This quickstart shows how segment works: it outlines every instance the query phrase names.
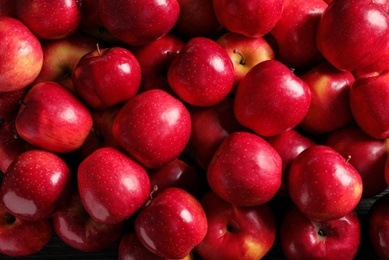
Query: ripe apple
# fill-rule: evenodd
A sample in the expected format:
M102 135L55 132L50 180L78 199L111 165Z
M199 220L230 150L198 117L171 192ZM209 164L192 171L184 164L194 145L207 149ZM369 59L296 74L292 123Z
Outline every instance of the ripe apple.
M37 221L27 221L16 217L7 211L4 207L0 206L0 253L8 256L17 257L22 257L32 255L42 250L48 243L51 238L52 238L53 230L50 219L45 219Z
M59 39L68 37L78 30L81 20L81 13L78 7L77 0L59 0L55 1L47 0L19 0L16 2L16 17L22 21L36 36L42 39Z
M282 173L282 160L280 156L277 152L271 145L258 135L248 132L241 131L232 133L225 138L215 153L207 169L207 177L208 183L211 188L218 196L231 203L238 206L253 206L265 203L272 199L277 192L281 185Z
M331 220L323 221L315 221L308 219L297 207L292 206L283 217L279 230L280 236L280 243L283 251L287 259L354 259L358 251L361 241L361 235L360 222L358 216L353 212L342 217Z
M232 89L234 81L234 68L231 60L226 51L221 46L211 39L203 37L196 37L189 40L180 51L172 62L168 71L168 81L175 94L184 101L192 105L199 106L211 106L216 104L223 100L228 95Z
M299 128L310 134L317 135L328 133L340 128L354 121L351 111L349 99L350 89L355 79L352 73L348 71L341 71L337 69L327 61L322 61L302 74L300 78L307 83L311 91L311 103L308 111L304 118L299 124Z
M43 53L41 43L33 33L20 21L14 18L4 16L0 16L0 37L2 40L2 48L0 48L0 56L2 60L0 67L0 92L5 92L14 91L26 87L33 82L40 72L43 64Z
M51 151L61 153L65 153L76 150L82 145L89 133L92 127L92 118L89 109L71 92L63 86L54 82L41 82L33 86L26 95L19 110L15 123L18 134L27 142L37 147Z
M184 151L190 137L191 129L191 120L189 112L181 101L164 91L159 89L152 89L137 95L128 101L119 111L113 123L113 134L118 143L134 158L147 168L160 168L178 158L180 154Z
M8 168L6 172L0 188L0 203L13 215L18 218L31 221L36 221L50 218L58 208L65 201L69 191L71 176L70 170L66 163L58 156L54 153L42 150L33 149L25 152L16 157L12 163Z
M331 3L322 14L317 31L317 48L330 63L340 70L347 70L352 71L360 69L373 63L379 58L387 47L389 38L389 16L382 8L370 0L336 0Z
M6 16L15 18L16 17L15 2L14 0L0 0L0 16Z
M170 187L164 190L158 195L144 208L140 211L135 220L135 231L138 238L145 247L153 253L161 257L172 259L178 259L183 258L190 254L193 249L203 240L207 232L207 219L203 208L198 200L188 192L182 189Z
M389 256L389 230L388 221L389 214L388 216L389 210L389 195L386 194L380 197L374 202L369 211L367 227L368 233L369 241L372 246L375 253L381 259L387 259Z
M216 16L223 27L232 32L239 33L251 37L259 37L263 36L271 31L281 17L284 3L284 0L213 0L214 7Z
M244 126L249 128L261 136L272 136L280 134L297 126L303 119L307 113L311 102L311 93L308 84L294 74L290 69L280 62L276 60L266 60L254 66L241 81L236 92L234 102L234 113L238 122Z
M89 216L83 205L77 189L75 188L72 192L70 199L60 208L57 211L52 217L53 228L55 232L61 240L63 242L71 247L84 252L94 252L102 250L110 246L120 238L124 222L121 222L117 224L106 224L98 222Z
M325 140L324 144L334 149L344 157L352 156L348 163L352 164L362 177L363 189L362 197L365 198L377 195L385 190L388 186L385 180L385 163L388 156L388 152L389 142L385 139L375 139L367 134L357 126L353 125L354 126L348 126L337 130L329 135Z
M234 67L234 81L233 92L235 92L241 80L247 73L251 68L262 61L275 59L275 55L273 50L269 43L262 37L255 37L255 38L242 35L242 34L230 32L226 32L216 39L216 42L222 46L226 51L233 63Z
M301 152L294 160L290 168L288 179L288 186L290 198L296 205L302 213L310 219L316 221L330 220L342 217L352 212L360 201L362 195L363 187L361 176L354 167L348 160L335 150L326 145L314 145Z
M72 82L77 93L85 102L88 106L96 109L103 110L113 106L123 104L138 93L141 80L141 68L135 56L128 49L121 47L113 47L100 49L98 46L97 49L81 57L75 67L72 73Z
M145 0L141 1L121 0L117 1L105 0L99 0L99 11L102 24L114 37L131 46L138 46L147 44L162 37L171 31L178 19L180 10L177 0Z
M77 177L80 197L85 209L92 218L99 222L106 224L115 224L120 223L140 209L148 200L150 192L150 181L145 169L135 161L124 153L112 147L105 147L97 150L81 162L77 170L78 174Z
M240 207L227 202L215 194L214 192L210 191L200 201L206 214L208 222L208 230L205 237L198 246L194 250L204 259L223 259L227 260L238 259L262 259L272 247L275 241L276 233L276 224L273 212L267 203L250 207Z
M380 73L367 74L356 79L350 89L350 105L353 116L358 125L368 134L374 138L381 139L389 137L389 115L387 112L389 108L389 90L387 86L387 83L389 79L389 71L385 71Z

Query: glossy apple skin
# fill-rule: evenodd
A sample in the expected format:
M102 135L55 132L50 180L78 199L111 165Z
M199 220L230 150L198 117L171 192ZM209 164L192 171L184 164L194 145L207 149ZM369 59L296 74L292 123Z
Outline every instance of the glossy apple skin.
M2 46L0 53L2 60L0 67L0 92L5 92L14 91L26 87L33 82L40 72L43 64L43 53L41 43L33 33L20 21L14 18L4 16L0 18L0 38L3 39Z
M81 20L81 14L76 0L62 0L58 1L42 0L21 0L16 2L16 17L25 23L36 36L42 39L59 39L68 37L78 30Z
M203 169L207 169L212 158L215 152L225 137L234 132L247 129L238 123L233 113L233 98L228 96L218 104L208 107L195 107L190 110L192 125L192 130L189 145L194 157L197 162Z
M184 151L190 137L191 129L191 121L189 112L181 101L164 91L159 89L154 89L139 94L132 98L121 108L116 117L113 124L113 133L115 138L122 147L134 158L147 168L159 168L178 158L180 154Z
M296 127L303 119L307 113L311 102L311 93L308 84L295 75L290 69L280 62L276 60L268 60L255 65L245 76L240 83L237 89L234 101L234 114L239 123L249 128L261 136L273 136Z
M355 80L353 74L348 71L340 71L333 66L327 61L322 61L301 75L300 78L307 83L311 91L311 103L308 111L302 122L300 122L299 127L309 134L318 135L331 132L351 123L353 120L353 116L351 112L349 97L351 86Z
M77 176L80 197L85 209L92 218L101 223L110 224L116 224L125 220L141 208L146 202L149 197L150 191L150 181L146 171L143 167L131 158L122 152L112 147L105 147L97 150L81 162L78 168L78 178Z
M327 5L323 0L308 0L310 1L300 0L296 1L290 0L285 0L281 17L270 33L276 42L276 47L274 47L277 59L289 67L296 68L301 68L311 66L319 61L319 60L323 58L316 45L316 33L320 18Z
M135 220L135 231L138 238L143 245L155 254L161 257L173 259L185 258L205 237L208 228L207 219L203 208L198 200L188 192L182 189L172 187L166 189L153 199L145 208L140 211Z
M39 74L31 85L34 85L40 82L49 81L54 81L64 86L73 91L75 91L71 77L73 69L81 57L90 52L96 49L96 40L84 34L76 33L62 39L46 40L42 41L43 59L43 65Z
M287 212L282 221L279 229L280 235L280 241L282 249L287 259L354 259L358 251L361 240L361 235L360 222L358 216L353 212L336 219L325 221L312 221L299 211L297 207L293 206Z
M283 0L242 0L237 1L229 0L213 0L216 16L223 27L230 31L252 37L261 37L270 32L272 28L276 25L282 14L284 2Z
M240 207L229 203L217 196L214 192L210 191L200 200L207 216L208 222L208 231L205 237L200 244L194 250L204 259L242 259L243 255L245 259L260 259L266 255L273 245L276 237L276 222L272 211L268 204L264 204L252 207Z
M389 137L389 115L387 112L389 108L389 90L387 87L387 83L389 79L389 71L385 71L377 74L369 74L357 78L350 88L350 105L353 116L358 125L368 134L374 138L381 139Z
M42 150L33 149L25 152L16 157L7 170L0 188L0 203L12 214L17 217L25 220L34 221L50 218L66 198L69 191L71 176L70 170L66 163L58 156L54 153Z
M75 150L81 146L90 132L93 123L89 108L84 105L75 95L63 86L54 82L42 82L36 84L29 90L24 99L17 116L15 124L18 134L26 141L34 146L54 152L65 153Z
M99 0L99 11L102 24L111 34L130 46L138 46L150 43L169 33L174 26L178 18L180 10L178 2L175 0L151 0L137 1L121 0L117 1L105 0Z
M140 65L142 73L142 79L140 85L139 92L144 92L153 89L161 89L166 91L172 93L170 86L167 79L167 75L168 69L177 54L178 54L185 44L184 40L170 33L148 44L132 50Z
M294 160L290 168L288 180L288 186L290 197L303 214L312 220L329 220L338 218L346 215L352 212L359 202L362 196L363 186L361 177L357 170L339 153L328 146L322 145L316 145L308 148L301 152Z
M184 101L192 105L199 106L211 106L216 104L223 100L228 95L232 89L234 80L234 70L232 62L227 53L221 46L211 39L203 37L196 37L189 40L184 46L171 64L168 71L168 81L175 94Z
M226 137L216 151L207 169L207 177L208 183L211 188L218 196L231 203L238 206L253 206L265 203L272 199L281 186L282 172L282 160L280 156L274 148L262 138L252 133L240 131L241 132L235 132Z
M298 132L294 129L291 129L282 133L278 135L266 138L265 139L277 152L280 156L282 160L282 179L281 186L276 195L284 197L288 197L288 180L289 170L291 165L293 161L301 152L317 143L314 140Z
M371 244L376 255L381 259L387 259L389 256L389 227L388 223L389 201L389 195L384 195L376 200L369 210L368 223L368 229L367 227L368 232L369 240Z
M17 218L11 214L4 208L0 206L0 253L8 256L17 257L22 257L32 255L40 251L48 243L52 236L53 230L50 219L46 219L38 221L28 221Z
M373 63L378 59L387 46L389 31L389 21L388 14L380 7L372 1L368 0L359 1L359 0L338 0L332 2L324 12L320 20L317 32L317 47L326 59L337 68L340 70L347 70L352 71L360 69Z
M113 47L109 48L98 49L88 53L80 58L72 73L72 82L77 93L90 107L101 110L109 108L113 106L123 104L138 93L141 80L141 68L138 61L131 51L122 47Z
M52 220L53 227L56 234L61 240L63 242L73 248L86 252L94 252L102 250L110 246L121 237L124 221L117 224L107 224L101 223L91 218L84 208L77 189L74 187L70 199L53 215Z
M385 180L385 163L388 156L388 152L389 142L383 139L375 139L367 134L357 126L350 126L337 130L328 136L325 141L324 144L336 150L345 158L351 156L349 163L352 164L362 177L363 187L362 197L365 198L377 195L385 190L388 186Z
M224 48L232 61L234 66L234 80L233 93L235 92L241 80L247 73L251 68L262 61L275 59L275 55L273 50L270 44L262 37L251 37L245 36L239 33L227 32L216 39L216 42Z

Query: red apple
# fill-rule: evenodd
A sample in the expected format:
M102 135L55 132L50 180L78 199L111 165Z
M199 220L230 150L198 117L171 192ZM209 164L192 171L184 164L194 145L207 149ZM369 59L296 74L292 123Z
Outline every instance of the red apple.
M355 79L352 73L348 71L341 71L332 66L328 61L322 61L301 75L300 78L306 82L310 88L311 92L311 103L308 111L303 120L300 122L299 127L309 134L317 135L331 132L344 126L352 122L353 118L351 111L349 99L350 88Z
M12 215L25 220L35 221L50 218L66 198L70 183L71 177L70 169L64 161L54 153L42 150L33 149L25 152L16 157L12 163L8 168L6 172L0 188L0 202Z
M229 203L222 199L212 192L208 192L202 199L201 202L206 214L208 222L208 230L206 236L198 246L194 250L204 259L222 259L226 260L239 259L262 259L272 247L275 241L276 233L276 225L274 216L272 211L268 204L263 204L258 206L248 207L240 207Z
M320 20L317 31L317 47L326 59L337 68L340 70L347 70L351 71L360 69L375 62L387 47L389 38L389 16L382 8L370 0L336 0L331 3L323 13Z
M385 163L388 156L388 150L389 144L387 140L383 139L376 139L368 135L357 126L349 126L337 130L329 135L326 139L324 144L338 151L344 158L351 156L349 163L352 164L362 177L363 189L362 197L365 198L377 195L385 190L388 186L385 180Z
M178 158L180 154L184 151L190 137L191 129L191 123L190 114L182 102L166 92L159 89L154 89L139 94L132 98L121 108L116 117L113 124L113 133L116 140L127 152L144 166L148 168L159 168Z
M369 211L367 226L368 234L369 239L368 240L372 246L375 253L380 259L388 259L389 255L389 231L388 220L389 214L388 216L389 210L389 195L386 194L376 200L371 207Z
M138 93L141 80L141 69L139 64L132 52L125 48L121 47L114 47L101 49L97 46L97 50L92 51L80 58L72 73L72 82L77 93L90 107L101 110L109 108L113 106L123 104Z
M77 31L80 25L81 19L81 14L76 0L59 0L55 1L47 0L18 0L16 3L16 17L22 21L37 37L44 39L59 39L68 37Z
M80 197L85 209L92 218L99 222L106 224L116 224L121 222L132 215L137 211L145 204L149 197L150 191L150 181L145 169L131 158L122 152L112 147L105 147L97 150L81 162L78 168L78 173L77 177Z
M280 18L283 10L284 0L231 0L213 0L216 16L223 27L230 31L252 37L260 37L270 32L276 24Z
M358 216L353 212L336 219L324 221L312 221L299 211L298 208L293 206L283 217L279 230L280 234L280 243L283 251L287 259L353 259L357 254L361 241L361 235L360 222Z
M314 145L301 152L293 161L289 171L288 186L290 197L303 214L312 220L318 221L335 219L345 216L353 211L360 201L362 195L363 187L361 176L354 167L348 160L335 150L326 145Z
M354 119L361 129L374 138L379 139L383 139L389 137L389 115L387 112L389 108L389 90L387 86L387 83L389 79L389 71L385 71L381 73L368 74L357 78L350 88L350 106Z
M29 221L23 220L14 216L2 207L0 205L0 253L8 256L17 257L22 257L32 255L42 250L47 245L53 234L53 230L50 219L46 219L38 221Z
M43 53L41 43L31 31L20 21L14 18L4 16L0 16L0 37L3 41L0 50L0 54L2 61L0 65L0 92L5 92L14 91L26 87L33 82L40 72L43 64Z
M99 0L99 11L102 24L111 34L128 45L135 46L145 45L160 38L170 32L174 26L178 18L180 10L177 0L146 0L140 1L120 0L116 1L106 0Z
M28 90L28 88L24 88L13 91L7 92L0 92L0 124L5 121L9 122L14 119L19 109L20 105L26 94Z
M172 259L178 259L186 257L204 238L207 232L207 219L204 210L199 201L188 192L179 188L167 188L152 200L145 208L140 211L135 220L135 231L138 238L145 247L153 253L161 257Z
M168 81L170 86L177 96L189 104L197 106L211 106L216 104L223 100L228 95L232 89L234 80L234 68L231 60L227 53L221 46L211 39L203 37L196 37L189 40L174 59L169 68L168 73Z
M215 153L207 169L207 175L208 183L211 188L218 196L231 203L238 206L253 206L265 203L272 199L277 192L281 185L282 171L282 160L280 156L274 148L262 138L252 133L240 131L232 133L227 137L223 141Z
M256 65L245 75L237 89L234 101L234 113L238 122L244 126L249 128L261 136L272 136L280 134L297 126L303 119L307 113L311 102L311 95L309 85L294 74L290 69L280 62L276 60L267 60Z
M16 118L16 128L19 135L30 144L40 148L55 152L66 153L75 150L81 146L90 132L92 125L92 118L89 109L71 92L63 86L54 82L41 82L33 86L28 92L24 99Z
M15 2L14 0L0 0L0 16L16 17Z

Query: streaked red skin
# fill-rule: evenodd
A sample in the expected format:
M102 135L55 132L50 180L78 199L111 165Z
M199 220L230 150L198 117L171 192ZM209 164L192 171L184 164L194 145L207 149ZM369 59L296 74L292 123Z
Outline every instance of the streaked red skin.
M389 195L384 195L375 201L369 211L368 222L367 231L368 229L369 240L371 244L376 255L382 259L387 259L389 256L389 229L388 220L389 214L388 216L389 210Z

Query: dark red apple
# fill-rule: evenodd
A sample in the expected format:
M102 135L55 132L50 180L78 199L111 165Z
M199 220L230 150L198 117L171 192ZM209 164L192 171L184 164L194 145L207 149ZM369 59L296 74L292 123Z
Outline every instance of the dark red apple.
M367 227L368 235L369 239L368 240L372 246L373 250L380 259L388 259L389 255L389 227L388 223L389 213L389 195L386 194L376 200L371 207L369 211Z

